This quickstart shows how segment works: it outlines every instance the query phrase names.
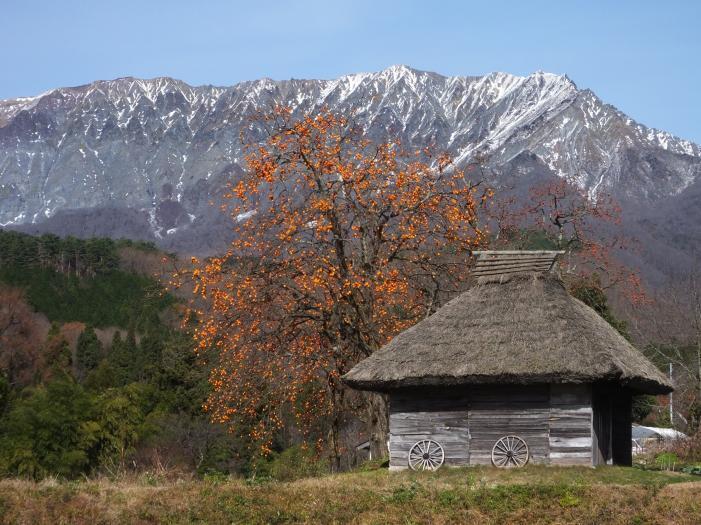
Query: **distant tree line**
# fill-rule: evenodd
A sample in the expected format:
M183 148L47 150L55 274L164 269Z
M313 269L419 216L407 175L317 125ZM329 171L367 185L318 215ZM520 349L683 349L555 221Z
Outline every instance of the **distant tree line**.
M81 239L70 236L62 238L52 234L37 236L11 231L0 230L0 266L25 268L36 267L53 270L62 274L81 276L93 276L116 270L119 266L118 248L126 246L135 246L145 251L155 250L155 246L151 243L127 240L115 240L107 238L97 238Z

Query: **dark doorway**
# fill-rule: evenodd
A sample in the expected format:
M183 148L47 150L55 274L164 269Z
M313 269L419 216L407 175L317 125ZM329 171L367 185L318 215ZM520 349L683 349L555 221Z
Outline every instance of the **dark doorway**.
M612 408L610 395L606 392L599 389L595 389L593 395L592 403L593 415L593 463L595 466L608 464L612 464L612 434L611 430L612 420Z
M602 385L594 388L592 400L593 418L593 465L600 465L611 464L628 466L632 464L631 433L632 410L631 393L627 389L615 386Z

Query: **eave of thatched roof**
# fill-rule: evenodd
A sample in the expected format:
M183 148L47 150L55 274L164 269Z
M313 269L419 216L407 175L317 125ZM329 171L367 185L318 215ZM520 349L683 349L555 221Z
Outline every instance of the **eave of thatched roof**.
M576 383L615 382L642 393L669 393L673 386L654 365L593 310L569 294L560 280L552 273L532 273L479 278L475 286L448 303L436 313L395 337L389 344L358 364L342 378L346 383L358 389L382 391L411 386L457 385L487 383Z

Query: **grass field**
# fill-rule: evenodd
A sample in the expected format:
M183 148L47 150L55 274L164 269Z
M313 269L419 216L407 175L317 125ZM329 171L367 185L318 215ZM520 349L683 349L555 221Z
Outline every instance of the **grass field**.
M487 468L443 469L435 473L391 472L384 470L372 470L285 482L233 480L166 480L146 475L128 480L112 481L106 479L75 482L0 480L0 514L2 523L40 524L165 523L440 523L605 523L644 524L648 523L701 524L701 478L687 475L616 467L591 468L553 468L530 466L518 471L499 471Z

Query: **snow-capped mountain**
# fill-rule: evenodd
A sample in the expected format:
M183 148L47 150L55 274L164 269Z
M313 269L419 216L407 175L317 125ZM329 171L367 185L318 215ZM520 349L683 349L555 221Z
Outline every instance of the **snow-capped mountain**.
M373 139L398 138L410 148L428 145L450 152L459 163L466 163L478 152L488 153L494 172L513 179L535 171L541 174L573 177L593 194L601 190L612 193L634 210L648 203L668 203L689 192L697 194L701 179L701 148L695 144L637 123L587 90L580 90L568 77L540 72L524 77L500 73L468 77L448 77L395 65L381 72L347 75L334 80L254 80L229 87L191 86L168 77L149 80L123 78L70 88L55 89L35 97L0 101L0 226L23 225L65 233L153 238L168 248L201 251L215 249L226 226L211 202L217 199L224 182L239 173L242 154L240 134L253 112L283 104L301 112L324 106L339 112L352 112Z

